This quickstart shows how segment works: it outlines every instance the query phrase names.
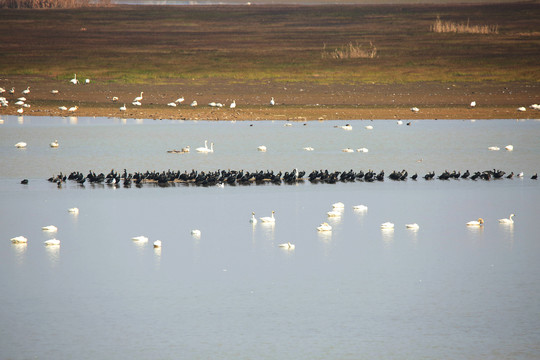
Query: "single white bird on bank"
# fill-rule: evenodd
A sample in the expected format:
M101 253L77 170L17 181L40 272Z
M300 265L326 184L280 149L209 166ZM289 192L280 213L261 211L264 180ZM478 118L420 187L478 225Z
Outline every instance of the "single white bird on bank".
M275 101L273 97L272 97L270 101L270 105L273 106L275 105Z
M481 218L477 218L479 219L475 221L470 221L465 224L468 226L472 226L476 227L483 226L484 222L485 221Z
M131 103L133 104L132 105L136 106L140 106L143 104L139 101L135 101Z
M47 246L59 246L60 244L60 240L56 239L51 239L46 241L43 243Z
M29 94L30 92L30 87L29 86L24 90L21 92L24 94Z
M27 238L23 236L18 236L13 238L12 238L9 240L13 243L27 243Z
M127 109L125 104L118 109L121 111L126 111Z
M512 224L514 223L513 216L514 218L515 214L510 214L509 218L504 218L497 220L502 224Z
M54 89L50 91L52 92L50 93L54 94L58 94L60 92L58 90Z
M324 222L317 227L317 231L323 232L324 231L331 231L332 229L332 228L328 223Z
M177 105L177 103L175 102L171 102L167 104L167 106L174 107L178 106Z
M59 147L59 145L58 140L54 140L54 141L50 143L50 147L55 148Z
M74 74L74 78L69 81L73 84L78 84L79 82L77 78L76 74Z
M269 217L264 217L260 218L261 221L265 223L275 223L275 216L274 218L275 211L272 211L271 216Z
M64 111L67 111L69 109L65 106L61 106L57 109Z
M471 109L472 108L476 107L476 101L472 101L470 104Z
M143 92L141 91L139 96L134 98L133 102L139 102L143 100Z
M196 100L193 100L191 104L189 105L192 107L196 107L198 104Z
M236 108L236 103L234 99L230 105L231 110L232 109Z
M526 108L524 107L520 107L516 109L520 112L526 112Z
M410 109L411 111L416 113L420 111L421 110L417 107L413 107Z
M112 99L113 102L116 102L120 99L116 96L113 96Z
M78 108L78 106L73 106L75 107L71 107L67 110L70 112L75 112Z
M52 232L56 232L58 230L56 226L52 225L50 225L42 227L42 230L45 231Z
M24 112L23 108L19 108L17 111L18 114L22 114Z
M85 84L90 84L90 79L86 78L88 79L85 79Z
M185 100L183 96L175 100L176 103L181 104Z

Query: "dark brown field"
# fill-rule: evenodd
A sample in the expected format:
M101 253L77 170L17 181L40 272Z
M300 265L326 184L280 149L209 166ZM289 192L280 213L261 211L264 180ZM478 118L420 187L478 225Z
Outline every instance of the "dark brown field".
M142 6L56 10L0 10L0 31L3 35L0 48L0 87L16 90L15 95L1 94L11 101L9 107L0 108L0 114L15 114L18 107L13 104L28 85L31 91L26 97L31 107L23 110L25 115L65 115L57 107L79 105L76 115L192 119L382 119L403 118L475 119L540 117L536 111L517 112L517 107L540 103L540 6L536 3L487 5L409 5L233 6L180 6L174 7ZM497 26L498 34L476 34L434 33L429 30L437 16L446 21ZM378 52L375 58L334 59L323 55L349 43L367 47L371 42ZM234 99L238 105L236 109L217 109L206 105L212 101L228 104ZM75 72L80 80L92 79L89 85L73 85L68 82ZM144 90L143 106L134 108L130 102ZM165 105L181 96L186 99L183 105L173 108ZM195 99L200 105L192 109L188 104ZM479 104L473 110L468 106L473 99ZM129 110L121 113L118 108L125 103ZM419 113L410 112L412 105L421 109ZM269 103L272 96L278 104L272 107ZM111 101L114 95L120 99L116 104ZM60 91L55 95L49 93L53 88Z

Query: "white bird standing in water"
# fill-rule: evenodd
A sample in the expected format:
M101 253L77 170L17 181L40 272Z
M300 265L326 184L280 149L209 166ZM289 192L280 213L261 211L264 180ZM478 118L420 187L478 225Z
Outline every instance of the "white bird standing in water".
M252 224L256 224L257 222L257 218L256 220L255 214L256 213L252 212L252 217L251 215L250 221Z

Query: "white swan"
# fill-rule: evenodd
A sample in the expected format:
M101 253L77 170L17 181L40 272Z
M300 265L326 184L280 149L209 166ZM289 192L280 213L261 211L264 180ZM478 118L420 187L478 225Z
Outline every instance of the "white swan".
M78 108L78 106L73 106L75 107L71 107L67 110L70 112L75 112Z
M272 211L272 213L270 217L264 217L260 218L261 221L267 223L275 223L275 216L274 218L275 211Z
M314 151L314 148L312 147L304 147L303 150L308 151Z
M74 78L69 81L73 84L78 84L79 82L77 78L76 74L74 74Z
M365 126L365 129L370 130L374 129L373 128L373 126L372 125L369 125Z
M505 149L508 151L513 151L513 145L509 145L505 146Z
M355 151L351 148L345 148L341 150L343 151L341 152L351 153Z
M267 150L266 146L262 145L260 146L259 147L258 145L257 150L262 152L266 152Z
M190 147L189 145L187 146L182 148L181 151L181 152L185 153L189 153L190 151Z
M341 211L332 210L332 211L327 212L327 216L330 217L339 217L343 214L342 213Z
M343 209L345 207L344 203L340 202L339 202L332 204L332 207L335 208Z
M132 105L137 106L142 106L142 103L139 101L134 101L133 100Z
M526 110L526 108L524 107L520 107L516 109L521 112L525 112Z
M50 143L50 147L55 148L59 147L59 145L58 140L54 140L54 141Z
M471 108L476 107L476 101L472 101L470 104L470 106Z
M15 147L18 148L26 148L27 144L26 142L19 142L15 144Z
M485 221L481 218L477 219L479 220L474 221L470 221L465 224L468 226L483 226L484 222Z
M56 232L58 230L56 226L52 225L50 225L42 227L42 230L45 231L52 232Z
M362 148L357 149L357 152L362 152L366 153L370 151L366 148L364 147Z
M198 104L196 100L195 100L189 105L192 107L196 107Z
M56 239L51 239L46 241L43 243L47 246L59 246L60 244L60 240Z
M134 98L133 102L139 102L143 100L143 92L141 91L139 96Z
M352 126L349 124L345 124L347 125L340 126L341 129L350 131L351 129L352 131Z
M137 236L132 238L133 241L137 242L144 243L148 242L148 237L143 236L141 235L142 236Z
M176 107L177 105L177 103L175 102L171 102L167 104L167 106L172 107Z
M317 227L317 231L331 231L332 229L332 227L327 223L325 222L321 224Z
M388 222L384 222L386 223L382 223L381 226L382 229L393 229L394 227L394 223Z
M492 146L488 147L488 150L493 151L499 151L500 149L499 147L495 146Z
M19 108L18 110L17 108L17 112L18 114L22 114L24 112L23 108Z
M161 240L157 240L153 243L153 247L156 248L161 248L162 244Z
M412 223L410 224L406 224L406 228L411 229L419 229L419 225L416 223Z
M513 224L514 222L514 220L512 218L516 215L514 214L510 214L509 218L505 218L497 220L500 222L498 223L505 224Z
M79 213L79 209L76 207L68 209L68 212L73 214L77 214Z
M353 210L358 211L367 211L368 209L369 208L365 205L354 205L353 208Z
M200 147L196 149L197 152L208 153L214 152L213 146L213 142L211 142L210 147L209 149L207 146L207 140L205 140L205 147Z
M256 220L255 214L256 213L252 212L252 215L249 221L253 224L256 224L257 222L257 218Z
M403 123L403 121L402 120L398 120L397 123L397 125L402 125Z
M183 96L181 97L174 101L177 103L180 104L185 100Z
M290 250L295 249L295 245L290 243L291 242L289 242L285 243L279 244L279 247L286 248Z
M23 236L18 236L10 239L12 243L27 243L27 238Z
M126 111L127 109L125 104L118 109L121 111Z
M23 90L22 93L25 94L29 94L30 92L30 88L28 85L27 89Z
M65 106L61 106L57 109L64 111L67 111L68 108Z
M193 229L195 230L191 230L191 234L193 237L200 238L201 236L201 231L197 229Z
M272 97L270 101L270 105L273 106L275 105L275 101L273 97Z
M417 107L413 107L410 109L411 111L416 113L420 111L421 110Z
M236 103L234 99L230 105L231 110L232 109L236 108Z
M88 79L85 79L85 84L90 84L90 79L86 78Z

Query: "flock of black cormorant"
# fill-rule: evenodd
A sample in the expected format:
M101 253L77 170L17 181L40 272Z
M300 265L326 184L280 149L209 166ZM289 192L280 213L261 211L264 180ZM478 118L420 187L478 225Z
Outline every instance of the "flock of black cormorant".
M102 184L129 187L133 185L139 187L145 184L156 184L160 186L168 186L175 183L190 184L201 186L211 186L263 184L293 184L305 181L316 183L334 184L340 182L370 182L383 181L387 178L394 181L404 181L410 179L417 182L419 175L416 173L410 176L406 170L398 171L394 170L386 177L384 170L377 172L370 170L365 172L352 170L342 171L314 170L308 174L304 171L293 170L284 172L280 171L276 173L270 170L263 171L229 170L205 171L174 171L170 170L158 172L152 171L129 173L125 170L120 173L113 169L107 174L90 171L86 174L76 171L68 175L60 174L50 177L48 181L55 183L60 187L67 181L75 182L81 185L88 184ZM433 170L420 177L428 181L434 179L443 180L452 180L465 179L490 181L488 180L510 179L517 177L523 178L523 172L514 176L514 172L507 173L502 170L491 170L477 171L473 173L468 170L462 173L458 171L444 171L437 176ZM536 180L538 174L534 174L531 179ZM28 184L28 180L24 179L21 183Z

